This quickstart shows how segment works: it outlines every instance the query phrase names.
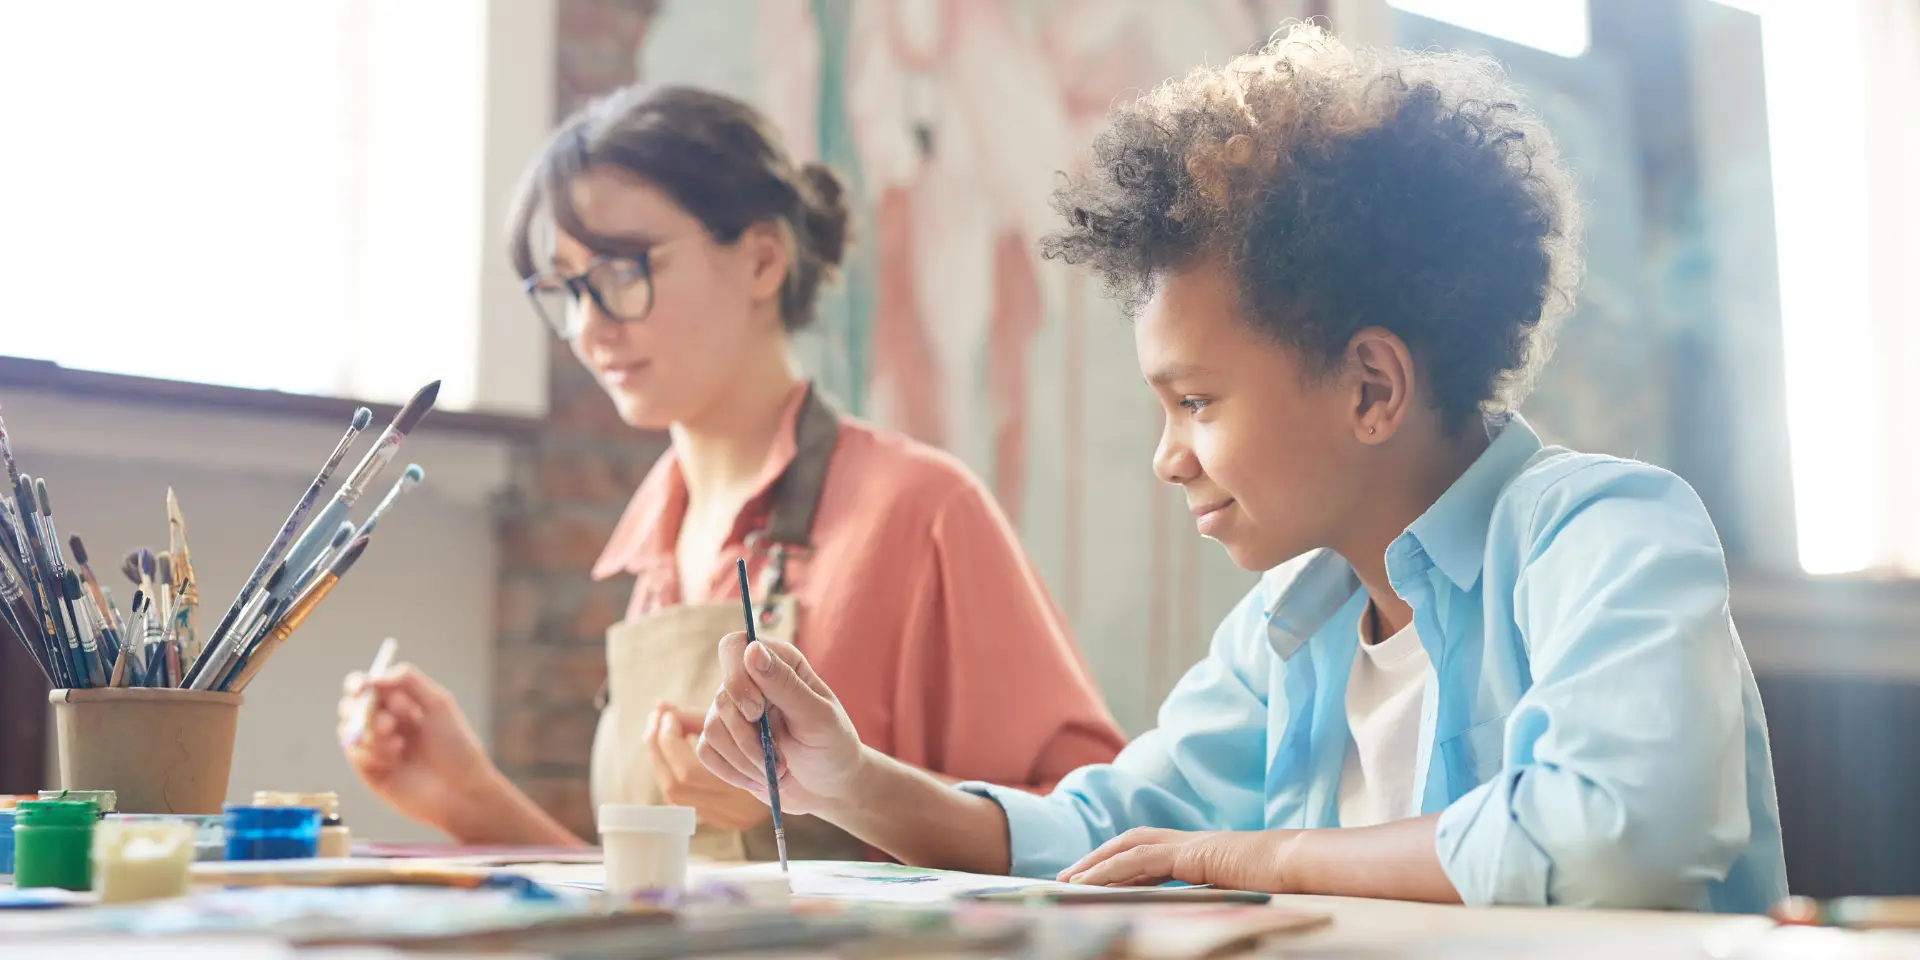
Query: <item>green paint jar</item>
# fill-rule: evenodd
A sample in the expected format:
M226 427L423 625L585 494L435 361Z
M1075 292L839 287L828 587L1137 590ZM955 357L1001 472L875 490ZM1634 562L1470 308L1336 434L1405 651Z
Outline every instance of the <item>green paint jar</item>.
M96 813L93 803L66 801L23 801L16 806L14 828L15 852L14 883L17 888L53 887L76 891L91 890L91 845Z
M97 816L103 816L117 812L117 793L112 790L41 790L38 798L43 801L79 801L92 803L95 807Z

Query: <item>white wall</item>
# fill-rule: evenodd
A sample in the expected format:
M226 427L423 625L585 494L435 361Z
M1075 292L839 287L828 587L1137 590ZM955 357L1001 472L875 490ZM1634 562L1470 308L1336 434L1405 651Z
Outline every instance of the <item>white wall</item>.
M480 330L477 345L476 408L508 415L545 416L548 400L547 329L532 313L519 279L507 259L506 227L513 193L523 171L552 128L556 81L554 0L489 0L488 36L484 63L487 110L482 129L483 150L478 317Z

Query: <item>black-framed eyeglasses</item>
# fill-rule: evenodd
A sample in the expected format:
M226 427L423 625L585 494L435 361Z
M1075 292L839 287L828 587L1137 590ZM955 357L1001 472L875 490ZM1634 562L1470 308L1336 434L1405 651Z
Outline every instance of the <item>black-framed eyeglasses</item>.
M563 339L573 339L584 325L584 312L581 305L582 297L590 297L603 315L618 323L633 323L645 320L653 304L652 271L647 253L636 256L595 256L581 273L569 276L537 274L524 280L524 288L536 311L552 330Z

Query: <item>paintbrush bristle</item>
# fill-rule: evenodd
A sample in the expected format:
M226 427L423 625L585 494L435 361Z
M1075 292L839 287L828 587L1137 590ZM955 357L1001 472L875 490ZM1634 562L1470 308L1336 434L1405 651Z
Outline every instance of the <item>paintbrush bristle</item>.
M394 429L401 434L410 433L432 408L436 400L442 382L437 380L419 390L406 404L394 421Z
M140 556L141 550L137 549L128 552L123 559L121 570L131 583L137 587L142 585Z
M342 521L330 544L330 549L337 550L345 544L357 528L351 520Z
M357 430L363 430L368 426L372 418L372 412L369 408L361 407L356 410L351 425L352 429Z
M80 566L85 567L89 566L89 556L80 537L76 534L70 536L68 542L72 553Z
M141 548L138 552L139 564L139 569L143 578L148 579L155 578L157 571L157 564L155 556L149 548Z
M401 479L403 490L408 490L422 482L424 478L424 469L417 464L409 464Z
M18 489L20 497L24 502L23 507L30 515L37 515L41 513L39 506L33 478L29 475L23 474Z
M344 576L347 571L354 565L369 545L370 537L362 536L355 539L332 564L328 572L338 577Z
M51 516L53 512L51 506L49 490L44 478L36 478L34 482L34 490L38 505L37 510L43 516Z
M156 571L155 575L158 583L168 585L173 584L173 566L172 557L169 552L163 551L156 556Z
M271 593L279 584L283 579L286 573L287 568L285 562L281 561L277 566L266 582L264 589L267 593Z

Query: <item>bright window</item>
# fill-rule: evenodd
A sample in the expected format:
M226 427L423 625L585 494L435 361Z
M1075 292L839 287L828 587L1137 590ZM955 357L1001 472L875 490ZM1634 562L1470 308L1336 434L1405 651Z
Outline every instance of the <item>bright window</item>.
M0 252L6 295L0 306L0 354L53 360L65 366L162 378L389 401L403 399L427 379L444 379L443 407L480 406L482 257L494 255L483 218L489 3L478 0L275 0L98 0L86 3L0 4L0 115L9 143L0 160L8 195Z
M1389 6L1420 16L1453 24L1462 28L1566 57L1576 57L1585 53L1591 44L1587 0L1388 0Z
M1920 88L1920 9L1909 0L1751 0L1733 5L1761 14L1779 267L1792 474L1801 566L1813 574L1866 573L1920 575L1920 351Z

